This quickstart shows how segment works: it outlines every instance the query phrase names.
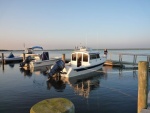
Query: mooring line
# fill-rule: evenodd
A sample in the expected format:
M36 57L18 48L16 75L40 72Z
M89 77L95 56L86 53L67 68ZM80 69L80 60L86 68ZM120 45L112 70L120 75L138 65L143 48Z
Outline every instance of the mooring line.
M129 97L131 97L135 99L137 99L135 97L131 95L121 91L114 88L104 86L100 85L104 88L106 88L116 92L120 93Z
M119 72L119 70L116 72L117 71L113 72L108 72L104 70L105 71L100 71L90 70L93 71L97 72L110 73L115 73L124 72L122 73L127 72L137 72L139 70L133 70L129 71L121 70Z

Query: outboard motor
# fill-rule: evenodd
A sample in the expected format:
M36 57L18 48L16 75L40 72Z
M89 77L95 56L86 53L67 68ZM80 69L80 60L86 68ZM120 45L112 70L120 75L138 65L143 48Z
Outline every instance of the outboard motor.
M31 62L32 60L31 56L28 56L21 64L20 62L20 67L23 67L27 62L27 64Z
M48 79L50 79L54 74L58 73L64 69L65 65L64 61L62 60L58 60L58 62L57 60L55 64L50 71L51 72L47 75L49 75Z

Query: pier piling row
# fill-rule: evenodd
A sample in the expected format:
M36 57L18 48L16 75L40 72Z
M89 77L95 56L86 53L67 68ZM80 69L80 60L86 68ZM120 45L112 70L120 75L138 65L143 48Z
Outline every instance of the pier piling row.
M137 61L137 57L142 56L144 56L148 58L144 61L147 61L149 64L150 66L150 55L146 54L139 54L125 53L109 53L107 57L107 61L103 64L105 65L109 65L114 66L123 67L124 64L131 65L134 67L134 66L138 65ZM123 56L133 56L133 61L129 61L131 62L127 61L123 61ZM113 60L112 57L114 55L118 56L118 60Z

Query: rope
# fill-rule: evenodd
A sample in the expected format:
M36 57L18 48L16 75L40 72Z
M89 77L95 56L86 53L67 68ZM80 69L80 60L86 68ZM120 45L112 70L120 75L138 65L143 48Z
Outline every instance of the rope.
M92 71L99 72L101 72L106 73L104 72L109 73L119 73L117 72L108 72L104 70L102 71L97 71L90 69L92 73ZM126 71L124 70L120 70L118 71L123 71L123 73L126 72L134 72L139 70L137 70Z
M121 91L114 88L103 86L101 87L109 89L115 92L117 92L126 96L131 97L135 99L138 99L136 98L135 97L131 95Z

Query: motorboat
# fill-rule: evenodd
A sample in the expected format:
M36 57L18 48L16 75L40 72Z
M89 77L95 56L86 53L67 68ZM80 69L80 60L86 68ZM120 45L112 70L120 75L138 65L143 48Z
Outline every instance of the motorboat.
M50 77L51 77L56 73L60 72L62 77L74 77L82 75L86 75L96 71L102 68L104 63L106 60L107 56L106 54L101 56L100 54L101 53L90 48L84 47L83 46L78 48L77 48L73 51L71 55L71 59L69 63L64 63L64 62L60 60L59 62L57 61L52 67L50 71L48 79L50 79Z
M69 77L73 77L82 75L90 73L94 71L96 71L102 68L103 65L106 60L106 55L100 56L100 52L94 50L90 48L88 48L81 46L83 47L79 47L81 48L75 50L71 55L71 61L69 63L65 64L65 67L62 72L61 76Z
M49 58L49 53L47 52L43 52L42 54L38 55L33 55L26 57L26 59L22 62L20 63L20 67L21 67L25 68L30 69L43 66L50 66L55 63L58 59L61 59L59 57Z
M34 46L30 48L26 48L22 54L21 53L20 57L26 57L24 59L28 57L29 56L39 59L40 55L39 53L35 52L35 50L38 50L43 51L43 47L39 46Z
M4 62L5 63L9 63L20 62L24 59L20 56L13 56L15 55L11 52L8 56L3 58ZM0 62L2 62L2 58L1 57Z
M40 55L41 54L36 53L35 50L36 49L44 50L43 49L41 46L34 46L30 48L26 48L22 54L18 56L15 56L12 52L6 57L4 57L3 61L4 59L4 63L20 62L24 61L22 60L28 57L29 56L34 57L35 60L36 58L39 59ZM2 58L0 58L0 62L2 62Z

